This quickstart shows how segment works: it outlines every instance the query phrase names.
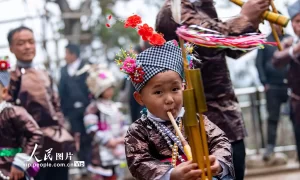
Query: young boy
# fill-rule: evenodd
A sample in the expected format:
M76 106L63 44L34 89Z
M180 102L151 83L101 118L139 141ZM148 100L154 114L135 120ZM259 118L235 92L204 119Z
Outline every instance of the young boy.
M87 85L95 100L90 103L86 110L84 118L84 123L86 128L86 132L93 137L92 165L88 165L88 170L94 174L101 177L104 180L113 180L122 175L117 173L119 169L120 164L125 161L124 141L124 137L128 127L125 123L123 114L120 111L120 105L112 100L114 93L115 78L111 72L104 68L94 67L90 72L87 78Z
M0 64L1 68L0 73L0 179L23 180L28 179L36 174L38 169L34 170L28 166L37 167L32 165L36 163L34 157L31 157L31 155L34 150L36 145L41 145L42 137L42 132L37 124L24 108L11 105L11 104L3 100L7 94L8 88L7 90L8 83L9 85L10 76L6 69L8 65L7 61L0 60ZM39 147L35 154L33 154L37 156L40 148Z
M128 166L130 171L135 178L141 180L147 180L166 179L164 180L182 179L191 180L200 178L202 172L198 169L197 165L191 162L187 162L182 150L178 147L178 151L173 158L172 155L172 148L175 140L176 141L174 129L167 115L168 110L179 123L184 113L182 92L183 70L183 63L181 51L175 41L169 41L162 46L157 46L149 48L138 55L135 63L130 63L137 66L135 75L130 77L136 90L134 97L139 104L144 106L148 109L146 114L132 124L129 129L125 138L125 147ZM208 143L212 173L220 178L231 178L233 175L233 168L231 156L231 146L228 140L220 129L205 117L205 126L208 139ZM180 165L173 167L171 166L172 158L181 163ZM122 68L126 70L130 71L129 62L124 63Z

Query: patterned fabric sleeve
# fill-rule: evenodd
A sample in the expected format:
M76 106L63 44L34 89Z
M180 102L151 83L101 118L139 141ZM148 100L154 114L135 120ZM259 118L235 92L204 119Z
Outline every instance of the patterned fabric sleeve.
M125 138L125 148L127 161L129 169L134 178L141 180L147 180L151 179L154 180L158 180L162 178L172 167L161 162L153 157L150 153L151 149L149 148L148 137L148 133L146 129L142 124L136 124L141 122L139 121L132 124L129 129Z
M60 99L58 93L59 92L54 91L53 86L54 86L53 79L48 75L49 78L51 83L50 91L51 97L51 101L53 105L54 109L56 113L56 116L60 125L63 126L64 126L64 116L61 109Z
M14 71L10 72L11 77L10 78L10 83L8 89L8 96L4 99L8 102L13 103L11 104L16 104L16 100L17 100L18 93L20 86L21 74L19 70L17 69Z
M15 106L14 109L14 113L11 114L13 122L15 128L19 130L24 137L26 142L23 148L23 153L25 153L30 156L32 153L34 149L36 144L38 145L35 155L38 157L43 141L43 136L41 131L39 127L32 117L24 108Z
M204 120L205 125L205 129L207 134L210 154L216 156L217 159L221 161L229 167L229 171L232 176L234 175L234 173L232 159L231 145L228 139L223 131L209 120L208 119L206 116Z

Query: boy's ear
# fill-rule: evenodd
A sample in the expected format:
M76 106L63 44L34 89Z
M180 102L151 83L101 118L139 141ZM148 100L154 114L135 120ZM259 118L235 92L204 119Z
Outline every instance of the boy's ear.
M2 89L2 97L1 97L4 101L8 96L8 88L4 87Z
M144 106L144 104L142 100L141 94L139 92L135 91L133 94L134 97L138 104L141 104L139 105Z

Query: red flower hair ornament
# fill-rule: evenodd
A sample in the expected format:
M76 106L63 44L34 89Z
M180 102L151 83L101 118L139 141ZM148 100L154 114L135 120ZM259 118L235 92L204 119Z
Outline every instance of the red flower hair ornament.
M7 71L10 67L10 65L8 61L8 56L4 56L6 57L0 57L0 71Z
M163 35L158 33L154 31L152 27L145 23L143 25L142 22L141 17L137 15L132 15L126 19L124 26L126 28L130 27L135 28L138 30L138 34L141 36L144 41L149 41L150 44L155 46L159 46L163 45L166 41L163 37Z
M117 64L120 68L121 72L127 74L127 79L131 79L132 82L139 83L143 82L144 78L143 79L144 74L145 74L141 65L137 64L136 59L136 54L131 51L128 52L122 49L121 49L117 56L116 60L115 60Z
M124 27L127 28L129 27L136 28L137 25L142 23L141 17L137 15L133 15L129 17L128 17L126 21L125 22Z

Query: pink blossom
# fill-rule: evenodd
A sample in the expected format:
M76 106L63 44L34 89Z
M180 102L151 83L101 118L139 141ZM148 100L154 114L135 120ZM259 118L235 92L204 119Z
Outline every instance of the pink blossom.
M99 76L99 78L104 79L107 77L104 73L100 73Z
M128 57L124 60L122 68L126 73L130 74L135 72L136 65L135 60L130 57Z

